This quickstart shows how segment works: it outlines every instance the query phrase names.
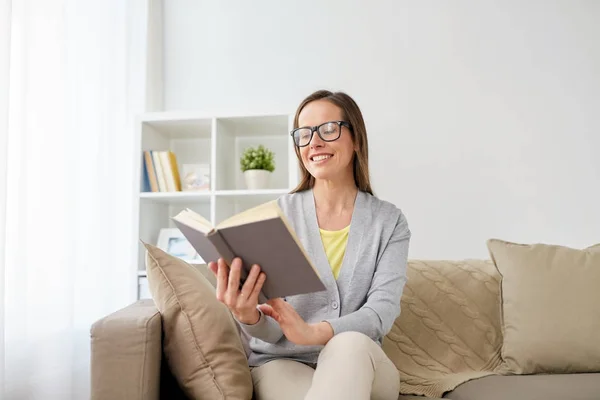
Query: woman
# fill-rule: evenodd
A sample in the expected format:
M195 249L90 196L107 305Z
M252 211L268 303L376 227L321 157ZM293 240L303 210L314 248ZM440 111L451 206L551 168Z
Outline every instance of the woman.
M266 304L257 305L258 294L265 280L265 274L255 265L242 288L238 291L241 263L237 258L229 269L223 261L209 265L217 277L217 298L227 305L250 340L250 364L257 400L286 399L397 399L399 390L399 372L381 349L382 341L400 312L400 299L406 279L405 275L410 233L405 216L393 205L374 197L369 180L367 135L360 109L348 94L317 91L306 98L300 105L296 113L292 135L302 173L301 183L293 192L278 199L278 204L285 213L318 271L327 289L322 292L271 300Z

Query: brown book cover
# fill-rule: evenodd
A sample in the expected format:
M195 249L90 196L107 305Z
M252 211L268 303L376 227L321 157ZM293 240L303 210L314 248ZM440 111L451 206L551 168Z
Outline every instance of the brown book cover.
M203 217L187 208L172 218L175 224L206 263L217 260L221 256L229 266L235 256L242 259L242 284L253 264L258 264L267 276L258 302L263 303L269 299L321 291L326 289L315 268L290 225L275 201L272 201L237 214L214 227Z

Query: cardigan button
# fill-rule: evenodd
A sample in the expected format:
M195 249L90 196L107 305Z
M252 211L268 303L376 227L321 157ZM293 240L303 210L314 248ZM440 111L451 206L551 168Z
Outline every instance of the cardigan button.
M335 301L333 301L332 304L331 303L333 309L337 309L338 307L338 303Z

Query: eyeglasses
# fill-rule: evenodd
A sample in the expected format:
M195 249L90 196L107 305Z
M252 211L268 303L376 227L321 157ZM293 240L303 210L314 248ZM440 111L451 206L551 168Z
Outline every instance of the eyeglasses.
M344 126L351 130L351 124L345 121L329 121L317 126L309 127L302 127L294 129L290 134L294 140L295 145L298 147L302 147L307 146L311 141L315 130L323 141L330 142L337 140L341 135L341 127Z

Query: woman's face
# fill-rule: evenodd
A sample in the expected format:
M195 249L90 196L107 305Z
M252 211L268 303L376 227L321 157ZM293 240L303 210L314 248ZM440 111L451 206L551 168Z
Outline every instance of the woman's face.
M334 141L323 141L315 130L313 134L309 144L300 148L300 153L303 164L308 171L315 179L328 180L334 180L342 178L347 174L352 175L352 163L354 151L354 144L348 127L332 124L321 127L322 135L328 135L332 138L337 136L336 132L341 131L339 138ZM307 104L302 110L298 118L298 127L309 127L318 126L326 122L343 120L342 110L332 103L326 100L317 100Z

